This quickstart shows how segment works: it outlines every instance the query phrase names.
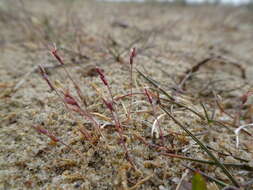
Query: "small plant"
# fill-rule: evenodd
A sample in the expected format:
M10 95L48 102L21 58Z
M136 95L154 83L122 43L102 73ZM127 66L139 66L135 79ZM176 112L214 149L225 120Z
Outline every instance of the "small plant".
M129 114L129 118L130 120L132 110L133 98L133 69L134 59L136 56L136 48L132 48L131 52L130 53L129 63L130 67L130 89L131 101L129 109L129 113L127 114Z
M209 116L208 111L204 104L201 101L200 103L205 113L201 113L179 101L160 86L158 82L136 69L138 74L151 85L144 88L143 92L137 92L133 93L133 87L134 59L137 55L136 48L131 49L129 57L130 93L119 96L118 97L114 96L112 89L104 71L98 67L94 67L103 85L107 90L107 95L105 98L102 94L100 97L102 103L110 113L110 125L114 126L120 140L119 144L122 146L125 154L124 158L129 162L132 168L138 171L138 168L127 142L126 133L122 124L125 123L127 128L134 128L130 124L134 124L133 110L134 100L135 96L140 96L142 99L151 109L150 115L153 116L154 120L151 130L151 137L153 137L156 132L156 139L161 138L161 143L151 142L141 135L134 132L132 136L137 139L146 146L158 153L158 155L180 159L188 160L189 161L218 166L230 180L233 185L240 188L240 185L234 177L232 176L227 167L232 167L243 168L246 170L250 170L253 168L248 165L246 165L223 163L216 157L208 147L189 130L191 126L182 123L175 117L167 105L168 103L177 107L182 108L197 116L200 120L208 125L216 124L226 128L226 125ZM75 97L70 89L56 87L50 80L43 66L38 66L42 77L46 82L52 91L56 93L56 94L69 112L73 112L82 116L85 120L89 120L92 124L93 128L89 130L84 127L79 127L78 129L85 139L95 146L97 142L99 142L102 137L107 141L107 140L104 134L103 127L97 120L96 115L92 114L89 108L89 103L78 84L73 78L66 68L63 59L58 53L56 48L52 48L51 53L62 67L67 77L71 82L74 87L77 97ZM201 160L176 154L177 151L172 142L172 146L168 146L168 138L169 134L165 135L165 128L160 121L161 118L166 116L170 119L186 133L193 140L212 160ZM195 174L192 181L192 190L207 190L206 183L202 176L222 186L228 186L227 184L219 180L195 171ZM37 125L32 127L40 133L47 136L55 143L60 143L67 147L82 157L82 153L79 151L74 149L43 127ZM125 108L126 116L125 120L122 119L118 105L118 101L129 96L130 100L128 110ZM238 128L235 132L237 136L237 146L239 142L238 136L240 130L247 126L252 126L249 124ZM242 105L246 102L251 93L248 93L242 97ZM183 135L178 133L174 133L174 135ZM164 96L161 99L160 95Z
M113 117L115 127L120 137L120 141L124 148L126 156L126 158L131 164L134 168L134 164L132 159L127 148L126 141L125 143L124 137L123 130L115 104L111 88L105 76L102 71L98 68L96 68L96 70L99 75L101 80L108 90L111 100L107 101L109 100L102 99L104 103L111 113L112 119ZM132 94L131 92L131 96L132 98Z
M87 102L79 86L72 77L71 75L65 67L64 68L65 64L62 58L58 53L55 46L51 51L52 56L54 57L63 68L67 78L69 78L73 85L77 94L78 94L79 100L74 97L69 89L60 89L56 88L50 80L43 66L39 66L40 73L42 77L46 82L52 91L54 91L63 103L68 111L77 113L82 116L86 119L92 122L95 127L96 132L95 135L97 140L102 136L103 136L100 125L97 121L92 115L87 108ZM120 142L122 145L125 151L126 158L131 164L134 168L134 163L127 148L124 136L123 128L122 127L117 109L110 85L103 72L100 68L96 67L96 71L104 85L107 89L109 94L110 100L108 100L102 97L102 101L109 110L111 114L112 120L114 121L114 125L118 133L120 138ZM59 142L70 148L70 146L60 141L57 137L50 133L45 129L40 126L36 126L35 128L38 132L47 136L55 142ZM129 95L131 98L131 104L132 106L132 96L133 98L132 86L133 84L132 79L133 67L132 69L133 60L136 55L136 51L134 47L130 55L130 61L131 69L130 73L131 77L131 92ZM91 133L84 128L79 128L79 130L83 136L87 139L91 141L95 137L92 137ZM85 107L83 109L80 102L83 102ZM129 115L129 120L130 118L131 106L130 106ZM81 155L78 151L71 149Z
M196 172L193 177L192 180L192 190L207 190L206 182L205 181L201 174L198 172Z

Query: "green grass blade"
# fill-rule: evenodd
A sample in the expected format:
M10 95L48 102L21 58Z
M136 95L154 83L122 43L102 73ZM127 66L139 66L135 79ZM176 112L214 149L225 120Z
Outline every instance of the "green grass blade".
M180 155L168 153L161 153L162 155L174 158L176 158L184 160L188 160L194 162L203 163L201 164L216 165L217 167L217 163L213 161L208 160L204 160L198 159L187 157ZM231 167L241 169L247 171L251 171L251 172L253 171L253 167L251 167L251 166L247 164L235 163L222 163L223 165L227 167Z
M195 136L188 130L189 126L186 127L182 124L169 113L164 106L160 104L161 109L167 114L170 118L192 138L209 156L217 165L217 166L221 168L222 170L236 187L240 187L240 186L236 180L233 177L225 166L219 161L205 145Z
M145 76L142 72L137 69L136 69L139 74L146 80L150 83L157 88L165 95L171 100L174 100L174 98L170 95L158 85L155 81L156 80L154 80L149 77Z
M199 117L200 119L205 120L205 117L201 115L201 114L190 108L181 103L175 101L173 97L167 93L164 89L159 86L155 80L149 77L144 75L142 72L137 69L136 69L139 74L146 80L155 87L161 91L159 92L162 92L168 99L169 97L169 102L176 105L180 107L184 107L186 109L190 111Z

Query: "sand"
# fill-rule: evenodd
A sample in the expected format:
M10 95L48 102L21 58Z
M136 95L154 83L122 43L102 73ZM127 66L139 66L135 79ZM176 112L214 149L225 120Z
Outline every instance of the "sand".
M252 101L250 97L243 106L240 98L252 88L253 64L252 58L253 46L253 19L252 8L206 5L191 6L156 3L107 3L88 1L53 1L51 0L18 2L5 0L0 5L0 49L0 189L146 189L173 190L178 186L180 190L188 190L193 173L184 166L197 169L228 184L233 185L219 167L161 155L167 152L195 159L210 160L207 154L177 125L154 103L154 114L145 94L133 95L131 120L127 121L131 97L122 98L115 103L123 131L124 141L134 165L126 159L125 151L110 112L103 103L101 95L107 100L111 99L107 90L94 69L96 65L102 69L111 87L113 96L118 97L130 93L129 51L133 47L137 47L137 56L134 60L133 85L133 93L144 93L144 87L148 87L155 103L157 97L152 85L139 75L135 70L136 68L160 83L158 84L179 102L195 110L205 117L202 101L210 116L213 114L215 120L226 123L226 127L213 123L209 123L183 108L167 102L165 96L160 92L161 100L184 125L189 124L188 129L206 145L213 149L213 153L222 163L247 164L248 169L228 167L234 178L241 184L247 183L252 177L252 162L253 152L252 139L253 129L248 127L246 132L240 132L240 143L237 149L234 130L241 125L252 123ZM96 134L94 124L89 120L67 109L60 98L51 90L38 72L38 65L45 66L51 82L59 88L68 89L77 98L73 85L55 59L50 54L48 48L53 48L53 42L57 45L59 54L64 60L66 69L79 85L88 103L87 109L101 125L103 137L90 141L80 133L79 128L88 130L92 135ZM156 149L144 144L140 139L145 139L148 143L162 146L161 139L152 136L151 129L156 117L163 115L160 123L164 137L164 149ZM180 81L188 70L205 59L211 59L186 80L185 84L180 88ZM33 125L46 128L68 146L54 142L49 138L33 129ZM222 189L211 180L206 179L210 189ZM216 101L220 102L226 113L217 106ZM235 118L241 108L240 120Z

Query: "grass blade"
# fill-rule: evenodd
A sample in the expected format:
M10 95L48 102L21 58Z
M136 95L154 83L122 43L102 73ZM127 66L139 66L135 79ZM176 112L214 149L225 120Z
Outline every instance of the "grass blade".
M176 158L184 160L188 160L194 162L202 163L203 164L213 165L217 165L216 162L208 160L204 160L198 159L187 157L180 155L168 153L161 153L162 155L174 158ZM222 163L224 166L229 167L237 168L247 171L253 171L253 167L251 167L251 166L247 164L233 163Z
M205 117L201 115L201 114L190 108L186 106L185 105L175 101L176 100L163 89L160 87L154 79L152 79L149 77L145 75L140 71L137 69L136 69L139 74L146 80L151 84L162 92L165 96L169 98L169 102L170 102L180 107L184 107L186 109L190 111L199 117L200 119L205 120Z
M236 180L233 177L225 166L219 161L205 145L195 136L188 130L189 127L186 123L187 127L186 127L182 124L174 117L170 114L162 104L160 104L161 109L172 119L175 123L189 135L201 148L202 149L208 154L210 158L214 160L214 161L217 165L217 166L221 168L221 169L227 176L236 187L240 187L240 186Z

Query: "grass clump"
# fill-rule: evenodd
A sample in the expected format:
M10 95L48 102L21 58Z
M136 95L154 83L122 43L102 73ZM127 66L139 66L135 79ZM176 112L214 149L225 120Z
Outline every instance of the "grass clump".
M94 66L97 73L102 83L107 90L107 96L103 95L98 87L94 86L100 98L102 104L108 109L110 116L105 116L104 113L97 113L95 114L90 111L87 95L82 92L80 86L74 80L69 72L64 66L64 62L55 49L51 51L52 54L61 66L63 67L67 77L72 82L77 98L72 94L72 90L65 88L58 89L49 78L43 66L40 66L40 72L43 78L47 83L51 90L55 92L70 114L75 113L81 116L82 118L91 122L92 128L88 129L84 126L77 128L85 140L96 147L99 141L103 140L107 146L113 146L108 138L105 130L105 126L112 126L117 132L120 144L124 155L124 159L129 163L128 170L131 169L141 174L140 167L140 163L136 163L137 159L132 153L135 147L129 144L128 138L136 138L147 147L153 150L159 156L163 156L206 164L214 165L218 166L234 186L239 188L241 186L237 180L232 175L226 167L236 167L241 169L252 170L252 167L246 164L233 164L221 162L203 142L190 131L191 126L187 124L181 124L176 117L170 107L173 106L184 109L195 115L203 122L207 125L219 125L227 128L226 124L222 123L213 117L209 117L208 111L203 103L200 102L204 112L203 114L188 105L177 100L177 96L171 94L160 86L158 82L137 69L137 74L149 83L152 86L141 87L141 92L133 92L134 87L133 77L134 71L133 67L135 58L137 54L135 47L130 52L129 62L130 80L129 84L130 92L117 97L113 93L112 89L103 70L98 67ZM168 133L165 135L163 131L167 127L158 120L166 116L187 133L185 135L190 137L209 156L211 160L203 160L192 158L177 154L178 147L172 143L168 143L168 137L172 135ZM141 122L135 116L139 110L133 109L133 105L138 103L137 95L139 95L142 102L150 106L152 111L149 114L153 115L154 121L150 132L154 142L149 142L148 138L133 131L136 126L140 127L137 122ZM83 158L83 153L62 141L53 134L41 126L33 126L38 132L47 136L55 143L61 143ZM192 189L203 190L207 189L203 178L198 172L193 176ZM122 107L125 111L124 118L119 111L119 101L123 98L128 98L129 96L130 100L128 108ZM207 179L216 183L221 186L228 186L227 183L209 176L202 172ZM150 179L151 175L134 184L130 189L134 189L146 181ZM96 116L106 118L110 122L104 125L100 124Z

